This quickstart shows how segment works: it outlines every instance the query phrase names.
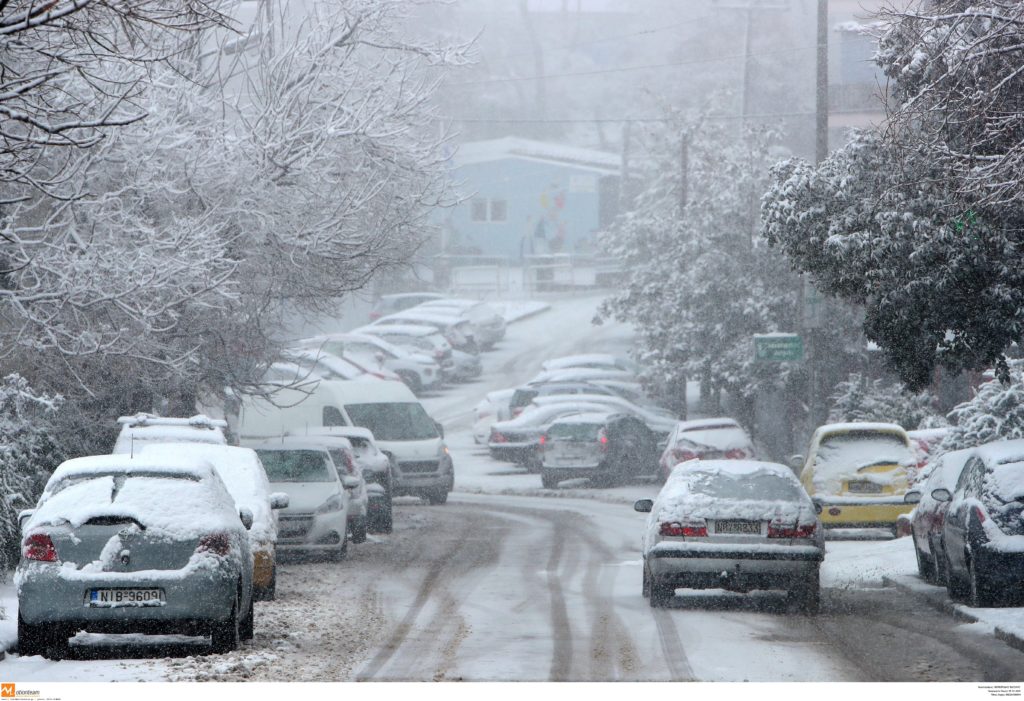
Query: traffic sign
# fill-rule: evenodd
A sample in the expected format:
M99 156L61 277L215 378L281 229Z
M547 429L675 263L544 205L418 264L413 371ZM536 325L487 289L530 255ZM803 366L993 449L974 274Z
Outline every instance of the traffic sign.
M754 334L755 354L755 360L769 362L795 362L804 360L804 347L802 337L796 334L782 333L772 333L768 334Z

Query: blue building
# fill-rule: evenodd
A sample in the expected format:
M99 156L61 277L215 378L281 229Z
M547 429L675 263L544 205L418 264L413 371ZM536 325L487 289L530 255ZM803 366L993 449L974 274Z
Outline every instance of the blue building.
M501 256L513 263L527 256L560 253L584 256L598 253L595 236L598 231L608 226L618 212L620 157L610 153L512 137L462 144L453 160L454 177L465 200L445 213L443 244L444 252L451 255Z

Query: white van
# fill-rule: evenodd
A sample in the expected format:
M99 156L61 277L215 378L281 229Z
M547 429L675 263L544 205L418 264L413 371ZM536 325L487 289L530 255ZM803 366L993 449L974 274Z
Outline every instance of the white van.
M286 436L302 436L310 429L328 428L332 426L357 426L370 429L380 447L391 458L393 473L393 495L413 495L422 497L432 504L443 504L453 486L454 476L452 459L444 441L442 427L430 417L410 389L401 382L373 380L321 381L312 392L283 388L274 393L272 402L258 397L245 397L240 410L238 434L245 441Z

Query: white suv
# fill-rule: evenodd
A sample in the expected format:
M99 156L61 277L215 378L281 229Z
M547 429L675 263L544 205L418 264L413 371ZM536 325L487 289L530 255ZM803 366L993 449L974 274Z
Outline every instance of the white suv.
M122 427L111 454L133 454L140 451L143 445L159 443L202 443L220 445L227 445L224 429L228 426L225 421L210 418L204 415L198 415L188 418L161 417L154 414L141 413L131 416L122 416L117 420Z

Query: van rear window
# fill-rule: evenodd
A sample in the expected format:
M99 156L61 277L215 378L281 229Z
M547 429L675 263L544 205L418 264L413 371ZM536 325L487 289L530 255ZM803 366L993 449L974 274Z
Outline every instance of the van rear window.
M345 410L355 426L363 427L369 429L377 440L386 441L399 441L426 440L439 437L438 431L433 421L418 402L391 402L384 403L346 404Z

